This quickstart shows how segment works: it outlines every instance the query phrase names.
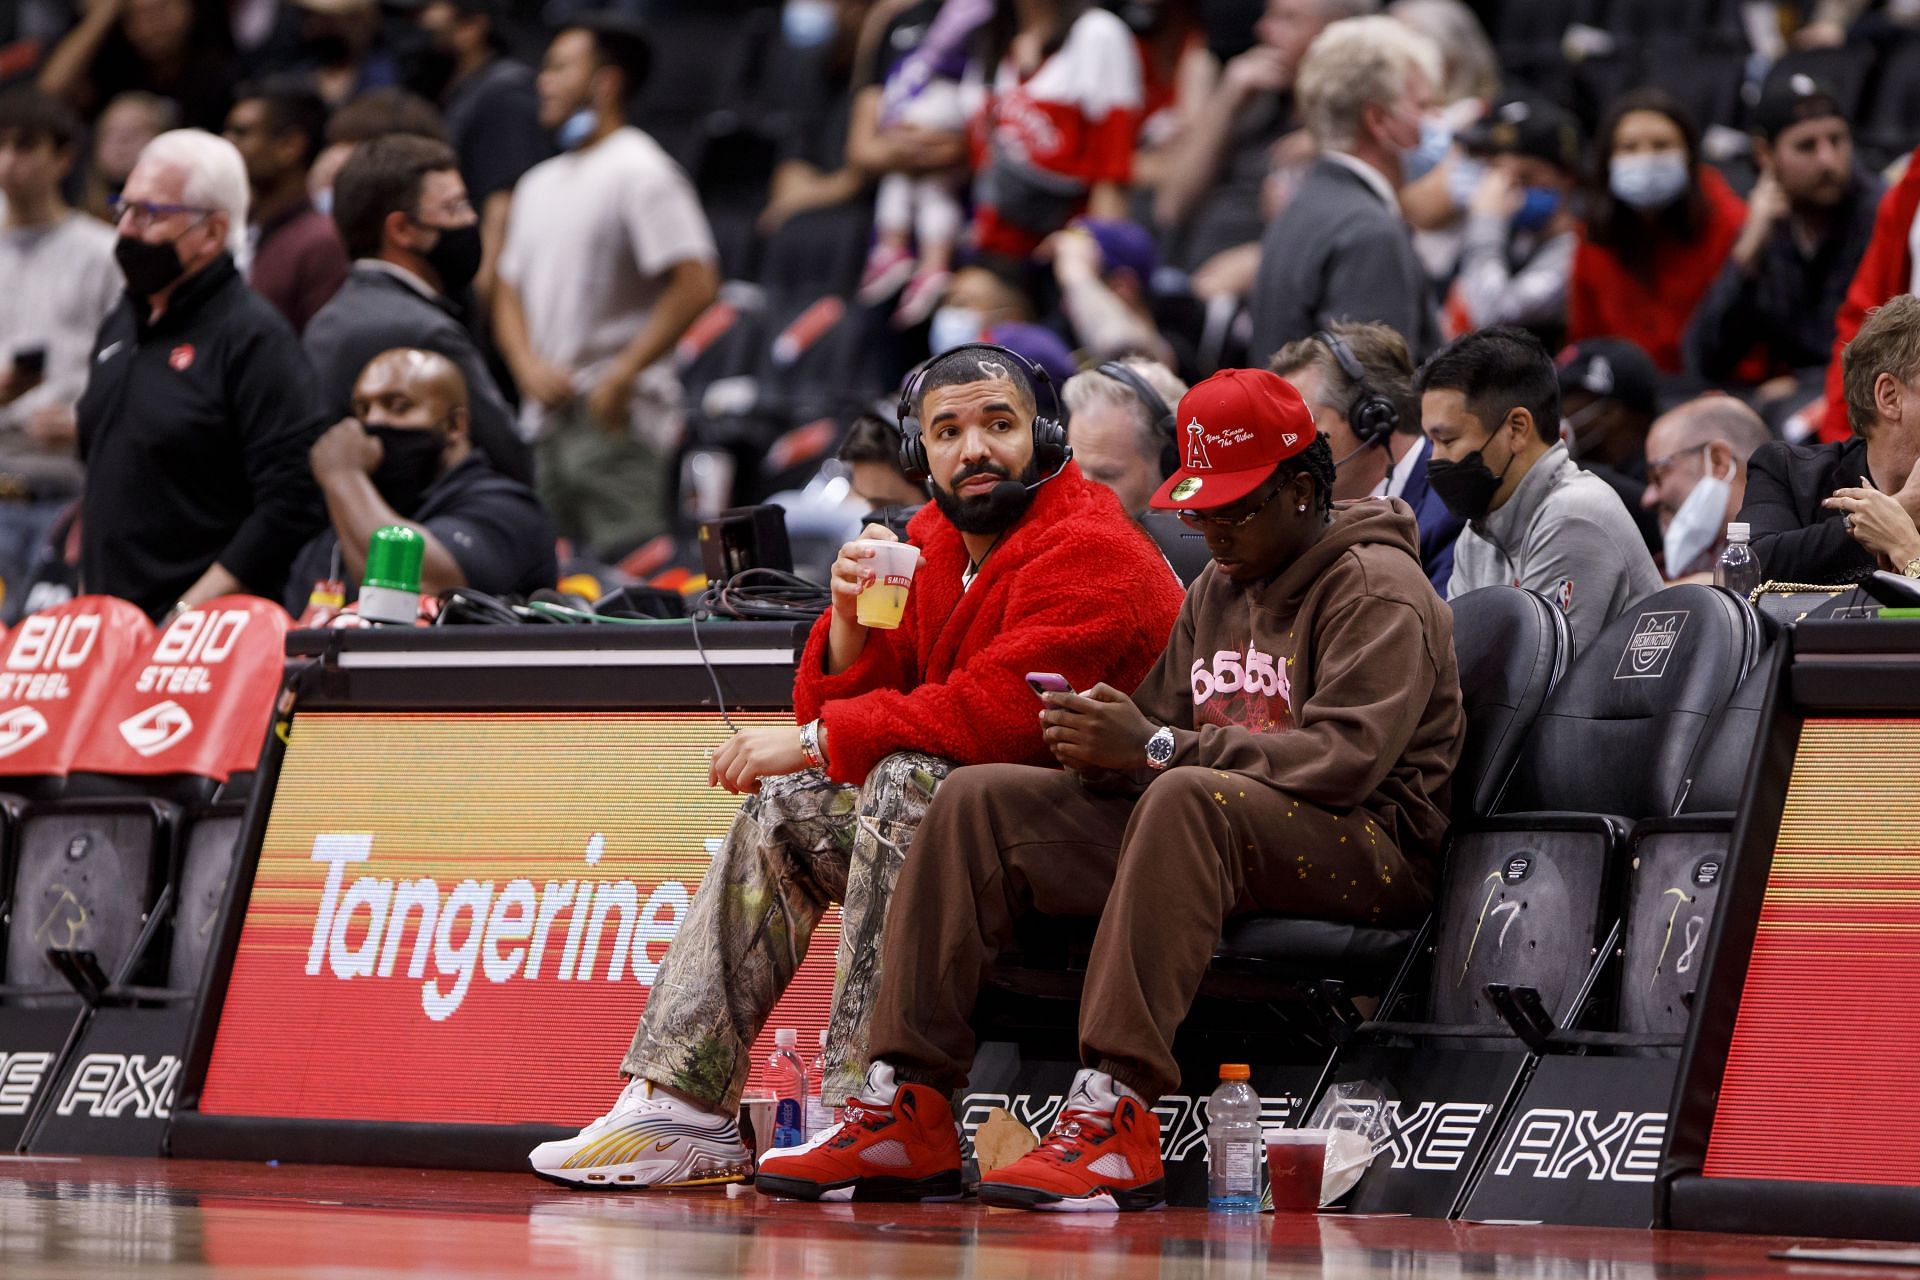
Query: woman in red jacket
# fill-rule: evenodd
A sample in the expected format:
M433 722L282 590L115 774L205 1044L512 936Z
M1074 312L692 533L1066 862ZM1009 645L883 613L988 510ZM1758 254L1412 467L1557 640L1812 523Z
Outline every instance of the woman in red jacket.
M1603 336L1624 337L1644 349L1663 372L1679 372L1683 366L1682 343L1689 320L1718 273L1744 222L1745 205L1716 172L1698 161L1698 132L1682 107L1662 90L1636 89L1618 98L1599 132L1600 154L1589 192L1588 215L1575 256L1569 290L1568 342Z

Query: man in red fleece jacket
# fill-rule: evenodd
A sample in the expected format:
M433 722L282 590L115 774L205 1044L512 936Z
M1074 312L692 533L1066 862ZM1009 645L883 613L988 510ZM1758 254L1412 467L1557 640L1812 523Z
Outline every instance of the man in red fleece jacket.
M859 625L855 604L872 551L849 542L832 567L832 607L814 628L795 675L799 728L747 728L728 741L713 758L712 782L749 794L665 958L622 1070L631 1079L611 1111L571 1138L543 1144L529 1157L535 1172L553 1181L602 1189L683 1186L738 1180L751 1165L734 1123L753 1043L805 954L811 934L832 902L844 905L824 1090L830 1100L852 1095L862 1081L883 922L902 863L933 791L955 765L1050 761L1028 671L1056 671L1081 688L1104 679L1130 691L1154 665L1179 612L1183 595L1166 562L1106 489L1083 478L1056 424L1039 419L1031 366L1004 348L972 343L940 356L908 387L933 500L907 528L921 556L899 629L878 631ZM892 538L885 529L869 525L864 538Z

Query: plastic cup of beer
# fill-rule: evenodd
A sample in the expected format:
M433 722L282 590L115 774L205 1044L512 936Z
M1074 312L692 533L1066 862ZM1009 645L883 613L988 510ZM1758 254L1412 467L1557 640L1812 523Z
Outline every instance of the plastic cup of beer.
M895 629L899 627L920 553L918 547L908 543L877 539L857 540L855 546L872 551L872 577L863 581L857 600L857 621L863 626L879 629Z
M1266 1134L1269 1185L1275 1212L1316 1212L1320 1206L1326 1153L1331 1131L1321 1129L1267 1129Z

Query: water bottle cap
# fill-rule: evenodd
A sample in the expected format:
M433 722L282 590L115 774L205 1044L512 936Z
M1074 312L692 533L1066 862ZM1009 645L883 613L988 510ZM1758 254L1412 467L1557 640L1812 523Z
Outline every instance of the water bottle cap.
M1750 524L1743 522L1730 522L1726 529L1729 542L1747 542L1750 537Z
M784 1049L793 1048L797 1042L797 1032L792 1028L782 1028L776 1030L776 1047Z
M404 525L388 525L377 529L370 537L363 586L418 593L421 585L421 571L424 553L424 538L417 530Z
M1251 1079L1249 1065L1229 1063L1220 1065L1220 1078L1224 1081L1243 1081Z

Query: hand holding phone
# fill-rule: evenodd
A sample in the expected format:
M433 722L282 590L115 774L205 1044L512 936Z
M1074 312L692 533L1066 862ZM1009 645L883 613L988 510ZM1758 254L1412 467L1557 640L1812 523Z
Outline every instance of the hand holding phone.
M1073 691L1070 683L1062 676L1056 673L1040 672L1028 672L1024 678L1036 695L1044 698L1045 693L1054 692L1065 693Z

